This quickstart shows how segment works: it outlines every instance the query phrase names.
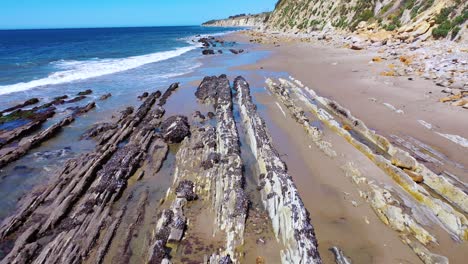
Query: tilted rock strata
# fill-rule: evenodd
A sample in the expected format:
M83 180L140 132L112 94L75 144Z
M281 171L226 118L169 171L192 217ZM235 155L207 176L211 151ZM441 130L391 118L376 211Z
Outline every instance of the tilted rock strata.
M3 222L0 232L2 240L11 234L18 230L18 235L25 239L16 239L15 248L1 263L29 262L34 263L63 262L68 263L80 263L85 259L101 235L104 239L99 245L97 259L102 260L123 214L124 209L113 213L112 206L126 188L127 180L140 166L149 149L164 153L158 154L150 153L161 160L154 165L159 167L168 149L163 146L154 149L154 139L158 142L158 136L154 129L159 125L163 112L158 108L151 110L161 93L157 92L148 96L134 114L127 115L118 121L116 128L112 132L112 136L98 144L95 151L68 161L51 184L41 191L27 196L18 212ZM125 140L129 140L124 146L119 145Z
M76 116L86 113L95 107L94 102L83 107L79 107L73 110L73 114L63 119L55 124L40 132L31 136L22 138L19 142L11 147L6 146L0 150L0 168L1 168L13 161L18 159L23 156L32 148L40 144L46 140L52 137L60 131L64 127L68 125L74 121Z
M391 157L398 152L403 151L394 146L385 138L368 129L363 122L352 116L349 110L343 108L338 103L319 96L314 91L298 82L293 83L291 82L283 81L283 83L288 83L288 86L301 86L303 90L307 93L308 97L303 97L304 101L308 101L309 110L334 131L339 135L343 137L350 143L365 155L379 167L405 190L414 197L416 201L427 206L440 221L449 232L461 240L468 240L468 221L465 216L457 211L449 204L441 200L434 197L421 186L418 185L403 169L396 166L391 162ZM465 200L461 190L447 181L442 179L437 181L443 185L440 190L444 190L452 195L446 195L453 204L463 204ZM381 150L377 152L355 138L334 118L334 115L351 128L360 133L362 137L376 145ZM425 179L428 177L428 181L432 182L432 176L428 172L424 165L415 163L411 161ZM318 105L309 101L313 99L319 103ZM428 186L435 189L433 184L429 184ZM301 92L296 94L301 97ZM292 89L296 92L299 89Z
M305 208L292 179L288 173L286 166L279 156L276 150L272 145L271 139L266 129L265 122L260 118L252 101L249 85L242 77L237 77L234 83L234 88L237 92L237 97L243 122L248 134L248 138L251 149L258 161L258 165L261 173L260 182L262 198L265 207L273 224L273 228L276 236L283 244L285 248L281 253L282 263L322 263L318 250L318 246L313 227L310 222L309 214Z

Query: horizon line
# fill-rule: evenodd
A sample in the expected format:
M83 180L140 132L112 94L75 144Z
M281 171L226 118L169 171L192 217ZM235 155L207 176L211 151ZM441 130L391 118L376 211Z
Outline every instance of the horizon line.
M34 28L36 27L26 28L1 28L0 26L0 31L4 31L25 30L51 30L72 29L100 29L121 28L144 28L165 27L183 27L198 26L202 26L202 24L195 24L193 25L156 25L128 26L106 26L86 27L56 27L40 27Z

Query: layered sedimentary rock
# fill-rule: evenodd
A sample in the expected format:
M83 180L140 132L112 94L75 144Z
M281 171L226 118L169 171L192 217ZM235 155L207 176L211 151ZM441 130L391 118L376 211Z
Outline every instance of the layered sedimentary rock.
M281 91L281 94L293 94L295 99L286 102L295 105L288 108L293 116L298 103L303 103L308 111L314 113L316 117L327 125L333 131L340 135L368 157L373 162L392 178L406 191L415 198L413 206L418 203L427 206L440 221L436 221L457 239L466 240L466 219L464 215L457 211L463 208L464 198L463 191L444 177L437 175L437 185L432 182L436 175L417 161L408 153L391 144L386 138L368 129L362 121L353 117L349 111L335 102L319 96L300 82L291 78L292 81L280 80L279 84L267 79L267 85L273 91ZM414 217L406 212L406 206L400 203L401 198L396 194L367 180L351 162L342 167L345 172L361 190L361 197L366 198L375 212L383 222L402 234L402 241L410 246L417 255L426 263L448 263L447 258L430 252L425 246L437 243L436 238L417 222ZM439 200L416 183L425 184L426 178L430 182L427 186L437 192L445 191L446 200Z
M166 156L168 149L156 130L160 123L164 110L155 104L161 93L155 92L148 96L142 104L134 113L124 112L115 125L107 131L112 136L101 137L94 151L69 160L48 186L37 192L33 192L23 200L22 205L17 212L3 222L0 231L2 243L9 239L16 238L14 247L1 263L80 263L85 260L92 249L96 246L96 253L92 258L97 262L102 261L126 210L126 204L119 210L113 208L114 203L119 199L129 179L141 165L145 163L145 170L157 172ZM168 98L176 86L172 85L164 99ZM82 113L81 109L76 109L76 113ZM136 224L141 218L135 218Z
M82 107L78 107L74 109L72 114L53 125L42 131L28 137L24 137L18 141L18 143L11 146L6 146L0 149L0 168L17 159L21 157L27 153L30 149L40 144L46 140L52 137L60 131L64 127L68 125L74 121L76 117L85 113L86 113L95 107L95 103L94 102Z
M248 83L241 77L235 78L234 88L237 92L237 97L243 122L247 132L250 146L258 162L258 166L261 173L259 181L261 190L262 200L272 222L275 234L285 248L281 253L282 263L322 263L318 250L318 246L313 226L310 222L309 214L305 208L292 179L288 173L286 166L273 146L264 121L257 113L255 104L253 104Z
M210 212L214 213L214 218L208 218L204 220L213 225L212 234L222 240L221 247L214 248L212 252L197 252L197 254L204 253L205 258L211 263L230 263L237 262L241 256L239 248L243 243L243 236L247 214L248 200L243 188L242 161L240 157L239 137L233 115L233 103L231 90L228 79L224 76L205 78L197 92L199 96L203 93L209 91L203 89L204 85L211 86L209 100L213 105L216 111L216 126L192 127L190 133L184 133L187 137L183 140L177 153L174 174L174 183L167 196L163 208L167 203L169 208L163 210L156 225L149 258L149 263L166 263L182 261L201 261L190 249L181 257L169 253L168 246L181 243L184 233L188 233L181 248L189 247L193 236L193 226L187 225L187 213L192 216L196 213L193 208L206 213ZM168 128L176 125L178 116L169 119L164 126ZM195 204L189 208L185 208L186 203ZM197 223L197 219L191 219Z
M55 115L55 107L44 105L39 107L28 110L23 110L19 109L7 115L0 117L0 147L10 143L15 140L22 137L27 134L37 129L51 117Z

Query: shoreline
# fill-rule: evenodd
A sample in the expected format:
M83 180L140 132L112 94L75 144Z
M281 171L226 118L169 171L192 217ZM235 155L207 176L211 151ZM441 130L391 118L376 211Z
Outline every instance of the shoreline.
M86 261L99 260L113 262L124 252L123 259L137 261L173 259L181 262L208 258L212 261L231 260L242 263L277 261L280 254L283 259L331 263L339 253L358 263L420 263L424 256L433 260L448 258L452 263L463 260L467 245L463 241L467 226L462 199L460 208L455 208L460 196L437 197L438 185L430 185L431 174L448 170L463 182L468 180L466 148L436 133L452 133L466 138L467 125L462 122L466 110L437 102L437 87L431 82L416 78L379 76L388 66L383 63L369 63L376 54L342 48L338 49L295 41L280 42L275 36L270 44L260 45L250 42L251 37L239 32L223 36L223 41L237 41L237 53L198 57L204 65L191 73L172 78L166 82L176 81L162 95L155 93L143 98L137 111L112 120L119 125L97 132L96 149L82 162L71 162L66 165L81 168L62 171L57 184L43 186L52 198L44 197L37 192L30 194L37 202L2 224L2 242L17 243L7 258L20 257L15 254L37 243L44 243L45 250L60 250L60 254L50 254L45 258L76 257L67 249L77 247ZM420 147L424 144L436 152L428 155L444 164L426 160L410 151L409 158L400 162L414 163L408 167L392 164L396 149L408 147L410 143ZM82 229L94 232L99 249L76 244L88 240L75 232ZM91 188L82 187L82 195L71 191L71 213L64 209L69 204L65 195L81 179L88 181ZM26 235L30 232L40 236L53 232L52 241L16 241L17 235ZM313 258L303 253L293 233L307 238L307 247L315 250ZM332 99L342 107L327 108L323 101ZM232 91L228 85L237 76L244 76L250 87L237 77ZM114 196L116 192L120 198L97 200L91 197ZM352 129L357 117L364 128ZM411 179L410 173L420 173L423 168L426 174ZM217 48L212 39L204 50ZM109 155L110 159L94 158L96 154ZM454 218L461 223L457 226L446 220ZM316 91L314 99L302 94ZM74 222L76 214L87 221ZM436 217L435 210L442 210L445 214ZM43 227L36 227L35 221L46 223ZM90 221L99 217L105 224ZM85 170L86 166L97 166L95 170ZM272 150L264 153L261 144ZM31 198L23 200L23 206L31 202ZM181 218L185 226L176 225ZM118 184L102 184L117 180ZM34 251L28 258L38 257ZM129 168L116 166L121 162ZM460 191L458 182L453 189ZM121 136L113 138L112 131ZM220 76L210 79L202 76ZM42 212L52 212L44 217Z

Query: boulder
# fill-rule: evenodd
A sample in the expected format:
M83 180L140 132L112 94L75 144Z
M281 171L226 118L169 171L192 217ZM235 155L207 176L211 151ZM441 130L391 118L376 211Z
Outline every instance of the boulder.
M189 126L187 117L178 115L176 116L172 116L168 118L161 124L161 128L163 137L167 142L172 143L180 143L185 137L190 136L190 126Z
M349 47L353 50L360 50L364 49L363 45L358 43L356 43L350 46L352 47Z
M424 180L423 176L413 171L406 169L405 168L406 175L407 173L409 177L410 176L413 181L417 183L421 183L425 181Z
M413 170L416 166L416 160L412 157L406 152L401 150L397 150L397 152L393 155L391 160L392 164L398 167L405 169Z

